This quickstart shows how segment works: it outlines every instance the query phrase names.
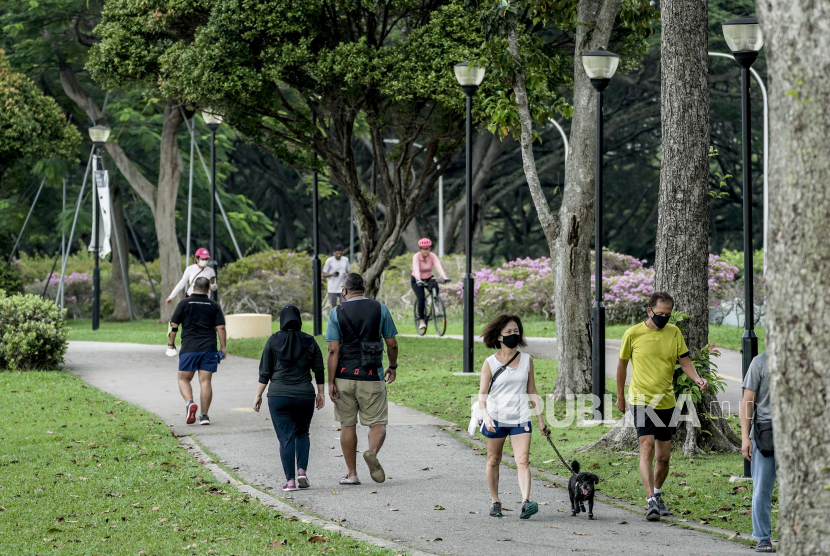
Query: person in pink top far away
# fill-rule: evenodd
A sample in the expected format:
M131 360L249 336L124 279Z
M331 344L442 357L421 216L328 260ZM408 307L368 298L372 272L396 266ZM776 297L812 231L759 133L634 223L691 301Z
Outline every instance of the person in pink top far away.
M436 269L438 273L444 281L449 281L442 267L439 259L435 254L431 252L432 241L427 238L421 238L418 243L420 251L414 254L412 267L411 286L417 298L417 304L418 318L420 319L419 330L426 330L426 324L424 316L425 310L425 293L426 283L433 278L433 269Z

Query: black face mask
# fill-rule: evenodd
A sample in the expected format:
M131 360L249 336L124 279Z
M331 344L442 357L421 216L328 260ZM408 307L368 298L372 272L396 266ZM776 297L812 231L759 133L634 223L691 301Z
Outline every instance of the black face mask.
M652 313L651 319L655 326L659 329L663 329L670 321L670 317L662 316Z
M512 335L503 336L503 339L501 340L501 344L510 349L515 349L519 345L520 337L517 333Z

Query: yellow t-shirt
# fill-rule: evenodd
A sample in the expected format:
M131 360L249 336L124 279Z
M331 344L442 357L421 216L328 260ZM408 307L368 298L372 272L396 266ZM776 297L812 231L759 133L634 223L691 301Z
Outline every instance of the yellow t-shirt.
M643 322L628 329L624 334L620 352L620 359L631 360L632 368L632 376L629 387L628 403L635 405L650 405L656 409L669 409L677 406L673 388L673 377L675 365L679 358L688 354L688 350L681 332L675 325L669 324L661 330L652 330ZM652 401L660 394L664 395L658 401Z

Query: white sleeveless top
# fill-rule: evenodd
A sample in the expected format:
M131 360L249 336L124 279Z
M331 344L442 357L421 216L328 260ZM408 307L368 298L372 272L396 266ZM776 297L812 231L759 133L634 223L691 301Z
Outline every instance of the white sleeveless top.
M528 377L530 366L531 356L526 353L520 353L518 366L514 368L508 367L498 376L493 385L487 400L487 412L499 426L512 426L525 425L531 421L531 413L527 393ZM493 376L503 365L493 354L487 360ZM511 365L516 364L514 359Z

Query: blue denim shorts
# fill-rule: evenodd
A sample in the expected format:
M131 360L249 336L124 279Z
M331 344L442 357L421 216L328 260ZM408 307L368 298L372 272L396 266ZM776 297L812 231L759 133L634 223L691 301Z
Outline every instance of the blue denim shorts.
M512 436L522 434L530 434L532 431L532 427L531 422L515 425L502 425L498 422L494 420L495 432L490 432L487 428L485 424L482 424L481 432L484 437L494 439L505 438L509 435Z
M179 371L193 372L200 370L210 372L217 372L219 361L219 352L193 352L183 353L179 355Z

